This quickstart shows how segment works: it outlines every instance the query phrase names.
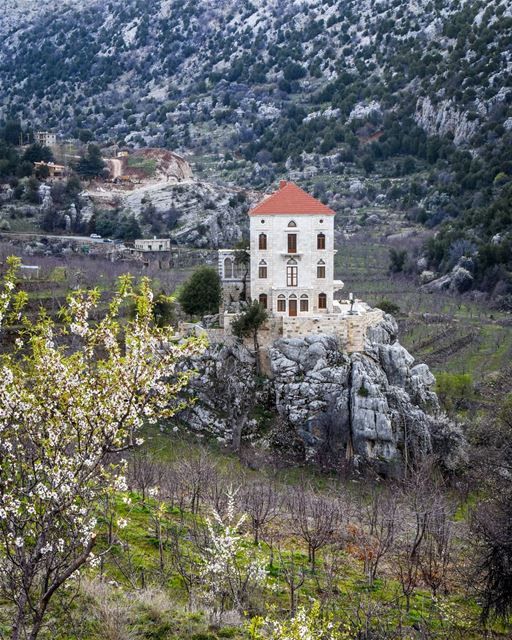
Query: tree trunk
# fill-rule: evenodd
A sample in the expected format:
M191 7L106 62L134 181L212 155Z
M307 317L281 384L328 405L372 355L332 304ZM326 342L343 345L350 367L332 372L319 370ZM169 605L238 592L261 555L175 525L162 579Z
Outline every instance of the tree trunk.
M255 357L255 361L256 375L260 375L261 371L260 362L260 358L259 347L258 336L257 331L254 331L253 336L254 347Z

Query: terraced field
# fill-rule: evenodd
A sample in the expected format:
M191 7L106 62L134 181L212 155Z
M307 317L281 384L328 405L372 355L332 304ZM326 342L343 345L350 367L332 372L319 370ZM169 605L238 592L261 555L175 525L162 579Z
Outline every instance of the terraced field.
M336 275L345 282L345 292L352 291L360 298L374 305L385 298L400 306L399 320L401 341L419 361L427 362L434 372L469 373L478 387L484 387L495 382L497 378L503 379L504 392L512 385L505 374L512 360L512 314L493 310L483 301L478 302L465 297L425 292L413 279L402 276L389 276L388 269L390 243L377 238L354 236L340 244L336 260Z

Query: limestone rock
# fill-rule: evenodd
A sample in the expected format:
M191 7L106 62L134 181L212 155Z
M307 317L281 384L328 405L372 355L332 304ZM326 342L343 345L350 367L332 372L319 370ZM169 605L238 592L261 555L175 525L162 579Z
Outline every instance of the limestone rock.
M191 386L199 401L186 415L188 424L200 431L205 429L227 443L233 441L240 426L252 437L258 437L256 424L252 424L248 416L257 407L264 406L274 417L274 430L291 434L301 446L305 459L312 462L337 466L345 458L361 469L369 465L383 475L394 475L405 464L410 465L431 454L437 455L446 468L453 471L466 459L465 441L461 430L440 411L439 403L433 388L435 380L427 365L418 363L399 342L396 321L387 314L378 325L368 330L364 352L347 354L334 335L308 335L301 338L276 340L267 350L271 376L262 384L255 379L253 354L242 345L216 345L193 363L201 375Z

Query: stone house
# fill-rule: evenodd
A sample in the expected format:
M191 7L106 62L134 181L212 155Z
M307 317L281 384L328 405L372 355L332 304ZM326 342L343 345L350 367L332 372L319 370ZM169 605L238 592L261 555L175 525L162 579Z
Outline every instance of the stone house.
M298 337L310 334L335 334L352 351L362 350L368 328L378 323L384 315L381 311L370 307L350 294L348 300L339 299L344 283L334 278L334 222L335 212L291 182L281 181L278 190L249 211L250 225L250 265L248 277L243 265L237 264L236 252L232 250L219 250L219 272L223 286L224 297L220 312L220 320L225 335L230 335L230 325L240 308L237 303L245 289L247 299L257 300L269 312L269 319L261 331L262 344L270 345L277 337Z

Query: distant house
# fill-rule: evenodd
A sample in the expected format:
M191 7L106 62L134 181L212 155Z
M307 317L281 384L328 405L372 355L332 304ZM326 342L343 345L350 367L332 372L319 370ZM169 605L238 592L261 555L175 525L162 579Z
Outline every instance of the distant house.
M27 265L23 264L19 266L21 276L25 279L39 278L40 274L40 265Z
M129 152L124 150L123 151L119 151L117 154L117 158L129 157Z
M42 146L52 146L57 144L57 135L54 133L46 131L39 131L35 133L35 142Z
M50 178L63 177L66 173L66 168L64 165L56 164L52 162L36 161L34 165L36 171L44 167L48 168L48 175Z
M136 251L145 252L166 252L170 251L171 247L170 243L170 239L157 239L156 237L152 239L136 239L134 242L134 247Z

